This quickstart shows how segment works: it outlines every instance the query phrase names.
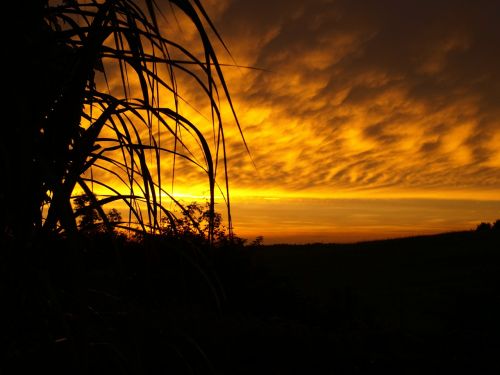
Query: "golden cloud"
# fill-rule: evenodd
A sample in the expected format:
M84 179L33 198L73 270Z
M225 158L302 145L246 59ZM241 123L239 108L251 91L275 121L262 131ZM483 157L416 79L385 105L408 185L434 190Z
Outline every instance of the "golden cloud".
M231 52L231 57L221 45L217 46L221 62L256 68L225 66L224 71L236 110L256 168L247 153L226 98L220 96L229 158L229 174L233 195L240 203L251 196L293 199L303 198L456 198L500 200L500 52L500 25L495 15L500 14L500 4L485 0L458 3L452 0L430 1L321 1L278 0L274 1L210 0L204 4ZM180 111L211 137L211 113L206 97L189 76L177 71L176 78L181 96ZM175 192L190 197L202 197L208 193L203 171L184 160L176 160ZM192 51L200 51L200 40L180 14L177 19L165 20L164 27L177 32L180 42ZM242 230L252 231L252 210L243 205L239 209L244 216ZM172 181L172 159L166 157L160 173L163 181ZM360 219L373 230L375 224L361 214L346 221L351 225ZM435 216L426 219L425 231L433 231ZM196 145L186 134L186 140L197 161ZM291 222L275 229L288 233L295 224ZM161 95L163 103L170 104L171 96L166 91ZM278 206L261 201L251 203L274 209ZM112 88L119 77L116 71L109 78ZM458 223L451 221L440 228L457 228ZM369 211L380 219L375 212L382 204ZM305 209L300 208L295 211L303 216Z

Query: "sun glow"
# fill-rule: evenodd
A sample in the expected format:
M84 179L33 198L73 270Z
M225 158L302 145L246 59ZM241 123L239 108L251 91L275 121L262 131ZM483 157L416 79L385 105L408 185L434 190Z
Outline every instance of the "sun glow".
M352 240L357 232L364 239L370 233L398 233L397 224L383 225L369 221L373 210L359 215L346 227L339 216L325 226L320 219L309 218L315 228L302 221L303 211L290 213L299 217L288 220L284 227L277 224L275 214L263 211L260 218L247 219L243 206L250 201L271 211L284 211L296 201L311 202L338 200L350 201L355 206L370 202L405 200L436 202L478 202L477 221L489 212L481 202L496 202L500 200L500 168L498 108L490 103L497 93L494 83L498 81L497 72L486 64L481 70L460 64L487 52L468 32L456 34L454 21L446 18L448 24L441 24L442 31L430 29L426 35L409 32L405 41L397 38L397 25L385 21L377 6L363 20L340 4L332 6L332 13L321 16L330 22L320 22L299 32L291 22L285 21L287 14L297 22L314 9L290 7L279 26L271 19L253 18L243 13L236 23L230 14L239 14L232 1L210 3L208 10L232 53L218 45L219 60L259 68L250 69L228 65L223 66L241 128L250 151L249 156L226 98L220 96L220 112L224 130L231 201L237 228L243 233L256 235L273 227L299 238L305 230L318 236L341 230ZM176 156L168 152L161 156L160 169L149 156L145 162L162 183L155 192L162 201L171 198L186 202L208 200L210 195L204 156L195 137L188 131L182 130L183 145L172 143L167 135L154 128L141 130L141 137L148 140L149 132L167 149L183 152L190 160ZM178 102L162 87L158 100L160 105L175 106L205 134L218 168L215 195L219 211L223 211L227 196L225 189L222 145L214 146L219 135L213 126L210 104L197 88L189 84L192 77L177 70L176 81L179 88ZM185 30L179 36L184 44L198 53L199 39L186 18L181 15L179 22L162 26ZM123 195L131 191L115 175L95 169L91 171ZM424 232L439 227L439 217L425 218L422 225L406 216L399 216ZM473 219L468 219L459 224L442 224L442 229L469 228ZM112 90L121 83L117 69L107 77ZM459 211L442 210L442 221L451 220ZM102 186L94 186L95 192L104 196L110 193ZM481 23L471 25L479 35L484 32ZM137 81L130 84L131 94L140 89ZM348 18L338 18L336 14L351 14ZM310 209L322 210L313 204ZM489 59L498 60L488 52Z

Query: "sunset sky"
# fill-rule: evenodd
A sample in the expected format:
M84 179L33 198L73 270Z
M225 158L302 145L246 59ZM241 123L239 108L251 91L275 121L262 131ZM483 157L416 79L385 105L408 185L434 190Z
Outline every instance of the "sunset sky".
M482 221L492 221L500 217L500 25L500 1L406 0L349 1L345 0L211 0L202 2L231 53L218 46L220 62L243 67L228 66L223 69L255 167L246 151L228 106L223 103L235 232L247 238L263 235L266 243L349 241L470 229ZM175 192L189 201L207 195L206 188L196 184L200 172L180 166ZM180 93L190 104L186 109L195 123L211 116L194 85L180 85ZM176 24L168 23L169 32L176 32L183 44L194 48L200 40L179 15Z

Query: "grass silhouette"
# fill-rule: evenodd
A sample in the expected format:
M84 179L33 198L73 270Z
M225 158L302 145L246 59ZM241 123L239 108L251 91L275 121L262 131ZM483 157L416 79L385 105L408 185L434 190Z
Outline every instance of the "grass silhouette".
M186 16L202 41L202 59L176 41L176 35L166 35L160 26L163 11L154 0L57 1L35 0L26 7L21 3L12 4L13 10L23 21L11 36L8 48L17 61L9 74L14 77L9 91L16 119L3 135L1 142L1 164L3 179L0 189L0 202L2 299L6 306L4 371L22 373L34 368L59 373L135 372L162 371L158 359L146 359L154 349L174 358L166 367L189 373L192 366L201 366L204 372L211 367L197 344L173 325L173 317L155 325L152 314L158 299L173 298L166 313L177 310L185 311L193 304L182 299L192 298L216 308L223 294L200 245L158 238L165 218L174 232L179 221L170 209L171 203L197 226L189 211L166 188L161 176L165 156L182 159L205 173L209 194L206 235L208 244L213 243L218 218L213 209L217 169L226 165L225 141L219 103L224 95L239 125L210 35L223 44L201 3L196 0L170 0L170 7ZM179 103L184 100L179 94L175 72L188 76L195 87L204 94L211 108L214 144L210 144L201 128L180 112ZM105 207L119 201L129 209L127 217L106 214ZM154 262L161 258L160 248L167 248L171 262L159 262L166 269L156 270ZM80 230L78 221L100 221L98 230ZM116 227L140 234L133 242L115 232ZM118 180L126 189L119 189L102 177L103 173ZM79 208L72 204L76 187L82 191ZM110 83L110 72L119 72L118 89ZM226 197L230 229L229 193L226 174ZM188 286L191 282L198 286L202 293ZM96 186L108 193L95 194ZM191 351L195 359L183 357ZM162 283L170 283L174 288L164 287Z
M119 225L152 232L159 232L161 219L165 217L175 224L174 215L169 208L170 201L185 213L184 207L165 188L161 180L162 160L169 156L187 161L205 173L209 192L210 212L214 212L214 197L218 159L222 154L222 165L226 160L222 122L218 104L220 95L225 95L234 114L230 95L209 35L209 30L219 36L199 1L171 1L191 22L202 42L204 56L203 61L175 41L175 35L164 36L159 26L158 15L162 14L154 0L147 0L140 6L129 0L95 2L64 1L60 3L41 1L28 10L26 27L20 30L17 38L21 64L18 69L21 80L15 89L19 91L20 97L30 101L28 108L20 101L18 125L9 130L2 142L2 152L6 184L2 188L2 232L29 243L41 233L60 232L73 235L77 232L75 216L71 204L71 196L77 186L89 197L91 204L108 227L115 225L106 219L103 206L120 200L129 210L129 216ZM213 117L214 145L210 146L202 131L179 111L180 97L175 76L176 70L190 76L193 85L206 95ZM119 190L94 174L92 169L114 177L125 186ZM119 72L119 89L110 89L108 79L109 71ZM28 136L26 149L20 155L15 140L22 139L20 130ZM109 192L104 196L96 196L92 190L95 185ZM191 143L199 145L202 160L187 145ZM16 195L26 196L22 202L10 198ZM139 89L131 90L132 85L138 85ZM229 203L229 193L226 189L226 198Z

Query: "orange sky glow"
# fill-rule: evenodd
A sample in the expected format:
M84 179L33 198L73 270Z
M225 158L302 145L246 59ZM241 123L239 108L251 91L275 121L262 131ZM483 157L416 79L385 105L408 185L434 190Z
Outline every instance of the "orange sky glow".
M500 219L500 40L499 3L488 1L353 1L342 0L284 1L207 0L203 3L231 53L217 43L220 62L243 67L225 66L224 72L251 156L247 153L227 102L221 94L221 105L227 141L228 167L235 234L250 239L262 234L266 243L345 242L472 229L481 221ZM178 72L181 113L203 129L210 140L211 114L206 99L186 75ZM184 202L205 200L208 190L203 171L184 161L177 159L174 188L165 188ZM196 52L200 46L198 36L179 12L174 19L167 5L164 26L167 33L178 35L179 42ZM167 186L172 179L172 156L164 156L161 174ZM109 79L111 90L119 85L118 73L111 72ZM186 134L186 146L193 145L193 158L197 158L195 141ZM159 93L163 105L172 104L171 95ZM217 210L224 212L223 198L218 195ZM223 172L219 167L219 182L223 186ZM104 171L93 170L110 180Z

